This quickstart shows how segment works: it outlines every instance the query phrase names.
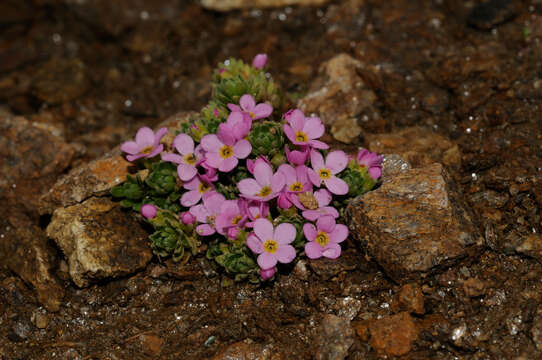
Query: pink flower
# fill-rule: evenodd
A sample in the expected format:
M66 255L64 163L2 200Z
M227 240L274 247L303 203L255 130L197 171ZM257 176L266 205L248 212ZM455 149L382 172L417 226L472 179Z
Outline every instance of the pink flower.
M271 269L276 265L277 261L283 263L290 263L296 256L296 252L293 246L289 244L295 240L296 236L296 228L292 224L286 223L279 224L275 229L269 220L265 219L259 219L255 221L254 229L254 233L247 237L246 244L254 253L259 254L257 262L261 269Z
M194 223L196 219L194 215L193 215L188 211L187 211L180 214L180 218L183 223L184 224L189 225Z
M308 146L304 146L300 147L300 150L292 150L291 152L287 145L286 147L285 145L285 151L287 159L291 164L298 165L304 165L307 160L308 160L310 152Z
M382 161L383 157L378 155L376 152L370 152L366 149L361 149L357 155L357 161L359 165L367 167L370 177L374 180L378 179L382 174Z
M219 132L221 135L228 134L225 136L232 136L235 140L239 140L245 138L248 134L251 128L252 121L250 117L244 115L240 112L231 112L228 117L226 122L219 125Z
M273 268L267 269L261 269L260 272L260 276L261 276L263 280L268 280L272 278L276 272L274 266Z
M347 238L348 234L348 228L342 224L336 224L335 219L331 216L323 216L318 219L315 228L314 224L306 223L303 227L303 231L305 236L309 242L305 244L305 252L307 256L312 259L316 259L323 256L329 258L334 259L339 257L341 253L341 248L339 244Z
M255 165L259 162L264 162L270 165L271 165L270 161L268 159L265 155L259 155L255 160L249 159L246 160L246 163L247 169L253 176L254 174L254 169Z
M301 110L295 109L289 116L288 123L283 126L284 131L289 140L295 145L306 146L311 146L312 148L323 149L327 149L328 145L323 142L315 139L320 137L324 134L325 128L319 117L312 117L306 118Z
M197 233L202 236L206 236L211 235L215 233L215 220L219 213L221 208L222 204L226 201L223 195L215 192L215 193L206 194L203 198L203 204L192 206L189 210L191 214L195 216L197 221L201 224L196 227Z
M223 235L227 234L231 228L235 228L242 227L246 221L247 217L242 211L239 205L239 200L227 200L221 205L220 212L217 217L215 223L217 232Z
M329 152L326 158L325 163L322 155L319 151L313 150L311 152L311 159L312 169L308 170L309 179L316 186L320 186L323 181L325 185L330 192L337 195L343 195L348 193L348 186L346 182L334 175L344 170L348 162L348 157L342 150Z
M254 58L252 64L254 68L259 69L263 68L266 64L267 60L267 54L257 54Z
M144 204L143 206L142 204L140 211L142 216L146 218L147 219L151 219L155 217L157 213L157 209L154 205L150 204Z
M277 171L283 175L285 182L285 187L279 195L277 202L278 206L283 209L289 209L292 205L292 197L301 192L312 191L312 185L308 178L308 167L301 165L295 168L288 164L282 164Z
M253 227L254 221L260 218L264 218L268 216L269 212L269 205L267 202L252 200L240 199L240 206L243 212L248 218L249 221L245 223L245 227Z
M241 180L238 184L238 188L242 196L249 199L263 201L267 201L276 197L277 197L284 186L284 179L282 174L278 172L274 174L271 166L263 161L256 163L254 167L254 175L255 179L250 178Z
M205 170L205 173L199 175L201 180L205 182L210 183L214 182L218 180L218 175L216 169L211 167L205 163L205 161L199 165ZM197 146L200 147L200 145Z
M195 151L193 139L188 135L181 133L174 138L173 145L180 155L169 153L161 155L162 160L172 162L178 164L177 171L179 178L183 181L189 181L197 174L197 170L196 166L202 161L202 156L201 152ZM199 147L195 149L199 150Z
M183 187L189 191L185 192L182 196L180 201L182 206L188 207L192 206L196 204L200 201L204 194L211 192L215 192L212 186L207 182L201 181L200 176L196 176L188 182L184 183Z
M272 106L266 103L262 103L256 104L254 98L249 94L244 94L240 99L240 106L233 104L227 104L228 108L233 112L240 112L247 115L252 120L256 120L266 118L271 114L273 110Z
M306 219L310 221L315 221L319 218L323 216L331 216L334 218L339 218L339 213L334 207L328 206L331 201L332 197L329 191L325 189L321 189L312 193L318 204L318 209L303 209L302 216Z
M228 172L235 168L238 163L238 159L244 159L249 155L252 149L250 142L244 139L235 141L233 136L221 136L221 140L217 135L211 134L207 134L201 140L202 147L205 151L205 160L206 164L223 172Z
M120 148L123 152L127 153L126 159L131 162L141 158L151 158L161 153L164 148L163 144L159 144L161 139L168 131L168 129L164 127L159 129L155 134L149 127L142 127L137 131L135 141L128 141L122 144Z

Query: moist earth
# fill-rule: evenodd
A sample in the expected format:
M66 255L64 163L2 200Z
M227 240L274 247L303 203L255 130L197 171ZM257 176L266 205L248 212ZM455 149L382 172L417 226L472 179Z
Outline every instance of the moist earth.
M218 12L193 1L139 0L135 1L9 0L0 2L0 194L0 359L381 359L542 359L542 119L541 108L542 4L536 0L436 1L407 0L387 1L365 0L305 1L288 7L274 7L270 0L260 9L231 6ZM141 243L147 230L126 213L126 221L90 218L110 235L111 229L129 227L139 243L124 256L137 252L144 259L105 276L85 271L77 287L69 276L70 255L49 228L55 208L77 209L82 201L102 202L105 191L127 169L116 148L144 125L154 126L183 111L198 111L209 100L212 69L229 56L249 60L262 51L269 55L269 70L288 95L288 107L300 106L323 117L332 146L353 152L360 146L387 154L382 184L353 211L360 224L368 224L369 238L361 231L347 240L339 260L303 260L279 273L275 282L258 286L245 283L231 284L202 257L183 264L152 257ZM405 189L404 178L423 189L408 206L415 217L416 230L397 209L379 210L378 201L403 206L394 189ZM424 173L441 174L433 183L415 180ZM418 252L400 234L407 234L430 255ZM417 238L411 234L418 229L431 229L428 236ZM423 210L434 212L424 223ZM122 212L109 203L111 215ZM423 266L411 267L410 256ZM397 216L401 223L380 217ZM457 223L449 233L444 225Z

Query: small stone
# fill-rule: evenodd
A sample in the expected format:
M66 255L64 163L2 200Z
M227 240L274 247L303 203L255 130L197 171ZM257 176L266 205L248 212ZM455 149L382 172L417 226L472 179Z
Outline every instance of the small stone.
M470 297L477 297L485 294L486 292L486 284L482 281L476 278L469 278L463 282L463 288L466 295Z
M68 259L70 277L78 287L84 287L95 281L105 278L123 276L143 268L150 260L152 256L148 242L148 235L133 217L122 210L119 205L106 198L91 198L80 204L55 210L51 221L46 230L48 236L54 240Z
M435 162L439 162L458 170L461 166L461 153L458 146L447 138L430 130L419 127L408 127L397 132L384 134L375 134L371 136L371 141L369 145L370 152L398 154L415 168L429 165Z
M410 170L402 174L395 176L392 180L352 201L346 209L346 218L353 237L358 239L369 255L377 261L391 278L398 282L403 282L409 279L417 279L443 266L452 264L461 258L467 256L472 245L481 245L482 239L472 222L471 215L462 204L455 184L441 164L434 164L423 168Z
M308 263L312 271L313 271L320 277L324 280L328 280L335 276L344 271L350 271L355 269L358 265L355 255L350 253L344 252L340 258L336 259L332 259L322 258L314 260L309 260Z
M212 10L225 12L237 9L271 7L282 7L294 5L316 6L324 4L330 0L201 0L201 5L206 8Z
M412 168L410 164L404 159L400 155L394 154L384 154L382 162L382 174L381 178L384 183L391 180L397 175L406 172Z
M395 298L394 307L397 310L407 311L413 313L421 315L425 313L424 304L424 297L421 288L416 284L406 284L400 289Z
M307 267L307 262L304 260L299 260L296 264L292 272L292 275L297 278L301 280L307 281L310 275L309 271Z
M161 337L154 335L149 335L145 334L138 337L144 352L149 355L154 356L159 356L162 351L164 341Z
M535 259L540 263L542 263L542 235L538 233L533 233L535 234L530 234L524 237L518 237L518 243L515 247L515 251L522 254L526 255Z
M30 336L32 332L32 328L30 323L28 321L22 320L18 320L20 321L16 321L12 328L12 331L14 336L13 337L15 341L22 341L26 339Z
M314 355L314 359L321 360L340 360L345 359L348 354L348 351L354 342L354 331L348 319L329 314L325 314L316 332L312 343L315 350Z
M390 356L401 356L406 354L411 351L414 341L418 338L419 330L411 316L406 311L398 314L390 316L377 320L369 322L369 331L371 336L370 343L373 348L379 354L384 354Z
M211 360L285 360L280 351L276 350L273 344L264 345L253 342L248 339L244 341L234 343L229 345L214 356Z
M44 313L40 311L37 311L32 314L31 320L35 326L39 329L45 329L49 323L49 317Z
M362 113L376 114L378 110L372 105L376 100L376 93L369 89L358 72L365 67L363 63L346 54L339 54L320 66L319 75L312 83L306 96L298 102L298 107L307 114L316 113L322 120L324 124L330 127L330 132L336 140L349 144L357 141L362 129L358 121Z

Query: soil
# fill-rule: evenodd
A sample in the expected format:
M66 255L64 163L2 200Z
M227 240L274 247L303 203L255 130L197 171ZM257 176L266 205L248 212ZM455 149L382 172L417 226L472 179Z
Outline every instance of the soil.
M293 7L265 10L243 10L221 13L207 11L194 2L142 0L132 1L10 0L0 2L0 111L19 115L54 128L70 143L82 144L75 164L95 158L132 136L141 125L155 125L168 116L182 110L199 110L211 96L209 82L213 66L231 56L250 61L256 53L265 52L270 56L269 70L292 98L304 95L322 62L343 51L380 71L377 76L365 79L377 96L378 120L359 123L363 130L358 146L368 146L371 133L393 132L417 124L447 137L462 150L462 166L452 174L478 216L476 223L487 242L483 251L433 275L413 282L423 295L423 311L418 306L412 316L418 333L403 359L542 359L542 252L523 252L514 244L530 235L540 242L542 197L542 72L542 4L538 1L519 1L399 0L395 1L355 0L333 1L322 7ZM309 359L316 355L317 326L325 312L350 317L357 331L347 359L374 359L386 356L369 345L363 330L367 321L396 314L401 287L386 276L351 240L337 263L313 262L280 273L276 282L259 287L248 284L228 285L202 258L180 266L154 259L144 272L78 290L58 267L66 293L59 312L47 312L38 302L32 289L12 272L0 270L0 359L201 359L216 356L229 345L242 341L269 345L268 350L285 359ZM38 225L44 228L49 220L42 218Z

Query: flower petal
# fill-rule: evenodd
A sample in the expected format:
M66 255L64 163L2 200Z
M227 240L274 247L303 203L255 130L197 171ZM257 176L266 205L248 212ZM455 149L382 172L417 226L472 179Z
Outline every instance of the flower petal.
M303 227L303 232L308 241L314 241L318 233L314 224L309 223L305 223Z
M382 176L382 169L379 167L370 167L368 171L370 176L374 181Z
M136 160L141 158L146 157L146 154L138 154L136 155L127 155L126 158L129 162L132 162Z
M277 261L276 257L272 254L268 252L263 252L258 256L257 261L258 265L263 269L268 269L273 267L276 265Z
M252 147L249 141L244 139L237 141L233 147L235 157L239 159L243 159L245 158L251 153Z
M263 243L253 234L252 234L247 237L246 242L247 247L253 252L257 254L261 254L264 250Z
M319 231L323 231L327 233L331 233L334 229L336 224L335 220L332 216L326 215L318 218L316 225L316 226Z
M128 141L124 143L123 143L120 148L122 151L128 154L134 155L139 153L142 149L142 146L138 145L136 142L132 141Z
M197 221L202 223L206 223L207 221L207 217L211 215L202 203L198 205L192 206L189 210L190 213L195 216Z
M279 173L277 173L273 175L271 179L271 184L272 193L275 194L276 194L282 190L285 184L284 181L284 177Z
M247 112L252 112L255 106L255 101L253 97L249 94L244 94L240 99L240 105L243 110Z
M190 165L184 164L179 164L177 168L177 173L179 177L182 181L188 181L194 178L197 173L197 171L195 167Z
M334 176L329 179L324 181L325 184L328 190L332 193L336 195L343 195L347 194L349 189L347 183L341 179L337 177Z
M335 243L330 243L323 249L322 254L323 256L327 258L334 259L338 258L341 254L341 248L339 244Z
M225 197L222 194L215 192L212 193L204 194L203 199L204 205L209 212L209 215L215 215L219 213L222 205L225 201Z
M313 148L315 149L319 149L324 150L329 148L329 145L321 141L317 140L310 140L308 144Z
M274 254L277 260L282 263L289 263L294 260L296 256L296 252L293 246L289 245L280 245L277 250Z
M328 205L331 202L332 196L328 190L324 189L320 189L320 190L314 192L314 196L318 202L319 207L323 207Z
M171 162L176 164L180 164L183 162L183 158L180 155L171 153L162 153L161 156L162 161Z
M316 210L306 210L302 212L302 216L306 219L310 221L314 221L318 219L322 214L320 211Z
M296 233L297 233L295 226L289 223L281 223L275 228L274 233L273 239L279 243L280 244L288 244L294 241L296 237Z
M221 172L228 172L234 169L238 164L238 160L236 157L232 156L232 157L227 158L222 161L218 168Z
M217 153L219 150L224 144L220 141L216 135L212 134L208 134L203 137L200 142L202 146L205 151Z
M335 243L339 243L345 240L348 236L349 231L347 226L343 224L337 224L334 229L330 234L330 240Z
M322 257L322 247L316 243L312 241L305 244L305 252L308 258L313 259L317 259L321 257Z
M303 131L306 133L310 140L311 139L316 139L320 137L324 134L325 128L325 127L319 117L310 117L305 120L305 123L303 127Z
M148 127L142 127L137 131L136 136L136 143L143 147L151 146L154 145L154 132Z
M337 174L345 169L348 163L348 157L343 151L337 150L338 151L333 151L328 154L326 158L325 163L326 167L332 170L332 174Z
M164 149L164 145L162 144L160 144L160 145L154 148L149 154L144 157L148 158L151 158L160 154Z
M264 161L260 161L255 163L254 170L254 176L257 182L262 186L267 186L271 184L271 180L273 175L273 171L271 166L265 162Z
M305 117L304 113L300 110L299 109L295 109L290 113L288 121L294 131L296 131L303 130L305 122Z
M200 224L202 225L198 225L196 228L197 233L201 236L207 236L211 235L215 233L215 229L208 224Z
M199 178L197 177L196 177L191 180L187 182L185 182L183 186L185 189L192 190L196 190L198 189L201 182Z
M311 150L310 155L311 162L312 168L316 171L324 167L324 159L322 155L319 151L315 150Z
M266 103L261 103L256 105L252 112L254 113L255 117L254 119L261 119L266 118L271 114L273 110L272 106Z
M255 221L254 228L254 232L259 238L262 242L273 239L274 231L272 223L268 220L264 218L260 218Z
M286 184L290 184L296 181L296 169L294 169L291 165L287 164L281 164L277 170L277 173L281 173L284 177L285 181Z
M242 110L238 105L230 103L230 104L227 105L228 109L230 109L230 111L235 112L242 112Z
M310 182L316 186L320 186L321 184L321 179L319 175L312 169L309 168L307 171Z
M154 136L154 140L153 145L156 146L160 143L161 139L168 133L168 129L167 127L163 127L158 130L157 131Z
M253 196L259 193L261 189L261 186L254 179L250 178L246 179L242 179L238 184L238 188L241 193L245 195L248 195Z
M283 130L287 137L291 142L295 142L296 141L296 137L295 132L290 125L286 124L284 125L283 126Z
M194 140L189 135L182 133L176 136L173 142L173 145L180 154L184 155L189 154L194 152Z

